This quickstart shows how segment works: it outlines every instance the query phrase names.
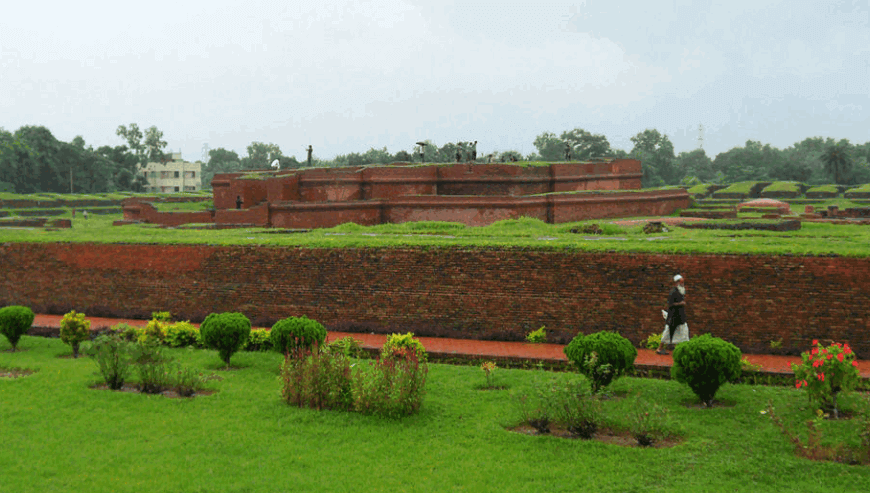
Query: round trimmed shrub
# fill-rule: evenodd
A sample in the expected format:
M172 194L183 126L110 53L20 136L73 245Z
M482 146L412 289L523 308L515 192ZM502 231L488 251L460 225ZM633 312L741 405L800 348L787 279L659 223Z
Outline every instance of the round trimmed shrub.
M714 337L709 334L705 334L692 338L686 342L678 344L673 352L673 365L671 371L672 378L688 385L707 407L712 406L713 397L722 384L729 382L736 382L742 373L741 360L741 352L736 346L722 339Z
M165 327L165 332L164 341L171 347L187 347L191 346L195 347L199 345L200 334L199 329L188 321L180 321Z
M632 368L637 355L637 351L629 340L612 331L602 331L593 334L576 336L564 349L567 358L574 363L578 370L588 378L593 392L597 392L611 383Z
M16 351L18 341L30 328L35 317L33 311L28 307L13 305L0 309L0 331L8 340L12 347L12 352Z
M90 321L86 319L85 313L76 313L74 310L64 315L61 321L60 333L60 337L63 342L70 345L73 350L73 357L77 359L79 352L79 347L80 343L89 339L90 335Z
M280 320L273 325L270 332L270 340L273 349L286 355L294 354L300 351L310 351L324 343L327 333L326 329L322 324L303 315L302 317L291 317Z
M243 346L250 337L251 327L250 321L245 315L235 312L210 313L200 325L200 332L203 344L208 348L217 350L221 359L229 366L231 356Z

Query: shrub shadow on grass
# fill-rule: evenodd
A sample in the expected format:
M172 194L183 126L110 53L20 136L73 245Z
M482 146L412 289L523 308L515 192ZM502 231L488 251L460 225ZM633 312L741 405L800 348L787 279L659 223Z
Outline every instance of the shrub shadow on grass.
M22 368L14 367L4 367L0 366L0 378L14 379L28 376L34 373L39 370L34 370Z
M681 444L684 438L672 435L666 437L656 438L650 446L640 446L630 431L607 427L599 427L590 440L602 443L626 447L649 448L668 448ZM550 433L540 433L533 427L525 422L511 427L507 427L508 431L525 435L538 436L551 436L564 439L577 440L581 439L570 432L564 424L558 423L552 423L549 425Z
M701 409L724 408L734 407L736 405L736 401L729 399L713 399L712 406L709 407L704 403L695 398L687 398L680 401L680 403L685 407L691 409Z
M212 389L206 389L198 391L188 396L182 395L173 390L166 390L157 394L153 394L141 391L135 382L127 382L116 392L132 393L146 395L160 395L172 399L190 399L196 397L203 397L212 395L218 392L218 390ZM110 390L106 383L96 383L89 386L89 388L99 390Z

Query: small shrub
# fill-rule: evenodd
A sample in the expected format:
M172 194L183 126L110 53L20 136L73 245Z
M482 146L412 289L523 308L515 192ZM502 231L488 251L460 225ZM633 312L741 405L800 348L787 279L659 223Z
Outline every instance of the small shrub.
M153 342L149 343L139 343L137 346L138 351L136 361L136 366L139 377L139 381L137 386L140 392L152 394L158 394L172 387L173 380L173 376L170 371L169 364L171 360L164 352L163 348Z
M392 349L390 358L382 358L370 363L368 370L355 373L353 383L354 410L366 414L374 414L389 417L397 417L410 415L419 411L425 393L424 389L428 370L426 362L420 359L414 348L407 347Z
M530 343L546 343L546 335L545 326L543 326L538 329L534 331L529 332L526 336L526 341Z
M229 367L231 356L243 346L250 336L251 328L250 320L241 313L229 312L220 314L212 313L206 317L200 326L200 332L203 343L208 348L217 350L221 359Z
M166 334L167 324L157 319L152 319L144 328L139 331L137 342L145 344L159 344L164 341Z
M170 372L169 387L176 392L179 396L186 397L190 397L201 391L205 390L207 382L217 377L213 375L205 375L191 368L178 366Z
M172 320L172 314L168 311L159 311L155 312L152 312L152 319L167 323L170 323Z
M171 347L196 347L200 345L201 336L199 329L188 321L183 321L172 324L165 327L165 333L164 342Z
M300 351L309 352L323 344L326 337L326 330L324 326L315 320L303 317L290 317L276 322L272 327L270 333L270 339L273 349L286 355L296 354Z
M655 333L650 335L641 342L641 346L642 348L655 350L660 346L662 338L662 333Z
M12 347L12 351L15 352L21 336L25 334L30 328L35 317L33 311L28 307L12 305L0 309L0 331L7 339Z
M319 409L348 410L353 408L352 377L349 359L343 354L317 351L307 352L300 350L296 357L286 357L282 365L281 372L283 383L282 396L288 404Z
M535 397L527 395L520 395L517 399L517 401L523 421L533 428L540 434L546 434L550 432L550 426L552 419L551 404L546 400L539 396Z
M832 411L835 418L838 418L837 398L839 394L851 391L856 387L860 378L855 355L848 344L834 343L826 347L813 340L813 347L811 351L802 353L802 363L798 365L793 364L792 368L795 374L797 388L806 388L810 400L819 404L827 411Z
M633 411L630 415L629 430L640 446L645 447L652 445L665 434L664 428L668 419L668 410L656 403L646 401L638 398L633 407Z
M735 383L742 374L740 350L732 344L709 334L704 334L677 345L673 353L673 365L671 369L672 378L688 385L707 407L711 407L713 398L721 385L727 382Z
M822 426L829 415L817 409L814 417L806 421L807 433L807 439L805 444L799 435L791 430L775 412L774 406L770 402L762 414L767 414L774 423L789 440L793 444L796 455L812 460L835 461L850 464L870 464L870 442L862 434L862 444L856 449L851 449L845 443L823 444L824 432Z
M589 379L592 390L595 393L607 386L632 368L637 355L637 351L630 342L616 332L603 331L585 336L581 334L575 337L564 349L567 358Z
M124 339L117 333L99 335L93 342L84 344L83 353L94 359L108 387L113 390L120 390L133 369L132 363L136 357L136 352L134 344Z
M599 428L599 424L602 420L601 403L587 387L582 385L569 384L563 391L557 393L556 413L559 421L563 422L570 433L574 436L583 439L591 439Z
M362 342L350 336L347 336L329 343L325 347L326 351L333 354L341 353L350 358L357 358L361 357L363 351Z
M741 370L744 372L756 372L762 369L763 367L761 364L753 363L749 361L746 357L743 357L740 362L741 366Z
M71 346L73 351L73 357L77 359L79 352L79 347L80 343L89 339L90 333L90 321L85 318L85 314L72 311L64 315L61 321L60 336L62 342Z
M271 349L272 345L270 337L270 331L264 328L251 329L250 337L244 348L248 351L266 351Z
M405 334L391 334L385 343L382 347L381 354L381 359L388 359L398 357L404 357L413 352L417 361L425 363L427 360L427 354L424 347L420 341L414 338L414 334L409 332Z
M485 388L490 389L495 388L494 379L494 374L498 367L494 361L489 361L482 363L481 368L485 375L486 383Z
M124 323L120 323L113 326L109 329L109 332L117 335L124 340L128 342L137 342L143 329Z

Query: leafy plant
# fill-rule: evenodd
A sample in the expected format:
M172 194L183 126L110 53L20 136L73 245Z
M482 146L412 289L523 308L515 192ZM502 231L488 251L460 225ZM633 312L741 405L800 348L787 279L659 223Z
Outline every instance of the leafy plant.
M823 425L828 415L820 409L816 410L815 415L810 419L805 421L807 429L807 439L805 444L799 435L790 429L776 413L773 404L769 403L767 409L760 412L769 416L774 423L794 446L795 453L799 456L812 460L834 461L853 464L858 463L870 464L870 455L866 440L862 440L862 446L857 450L852 450L843 443L823 444L824 434Z
M207 382L218 377L214 375L207 375L199 372L192 368L182 366L178 366L171 371L168 383L169 387L182 397L190 397L201 391L205 390Z
M137 386L140 392L152 394L158 394L168 389L172 386L173 380L168 365L172 359L165 353L163 348L153 341L137 344L137 353L135 362L139 377L139 381Z
M589 379L592 391L595 393L607 386L632 368L637 355L637 351L630 342L616 332L602 331L585 336L581 334L575 337L564 349L567 358Z
M831 410L836 418L839 414L837 403L837 398L840 393L848 392L854 389L860 378L857 366L856 356L848 344L834 343L826 347L820 344L817 340L813 340L813 350L801 354L802 361L800 365L795 364L791 365L795 375L797 388L805 388L811 401L819 403L826 410Z
M374 414L389 417L398 417L410 415L419 411L425 394L425 385L428 372L428 365L418 357L418 352L411 347L393 348L390 358L381 358L370 363L368 368L355 373L352 384L355 410L365 414Z
M494 381L494 374L498 367L494 361L489 361L482 363L481 368L485 375L486 383L485 388L490 389L495 388Z
M569 384L564 390L557 393L556 413L559 421L563 422L571 434L582 439L592 439L599 427L602 417L601 401L585 385Z
M174 323L165 327L165 333L164 342L171 347L196 347L200 345L201 337L199 329L188 321Z
M78 313L72 311L64 315L61 321L60 334L61 340L66 344L70 345L73 351L73 357L77 359L79 352L79 347L80 343L89 339L90 333L90 321L86 319L84 313Z
M138 332L138 342L146 344L159 344L163 342L166 335L167 323L166 323L155 318L150 320L146 326Z
M113 326L109 329L109 332L117 335L126 341L131 342L137 342L143 329L124 323L120 323Z
M545 434L550 433L550 426L552 418L551 404L540 396L519 395L517 399L519 409L523 422L534 428L539 434Z
M753 363L749 361L746 357L743 357L740 362L741 366L741 370L744 372L756 372L762 369L763 367L761 364Z
M292 355L298 353L300 349L308 352L323 344L327 331L322 324L303 315L302 317L290 317L276 322L272 327L270 333L270 339L273 349L286 355Z
M84 344L83 353L94 359L108 387L113 390L118 390L122 388L133 368L132 363L137 357L136 345L124 339L117 333L99 335L93 342Z
M648 336L648 337L641 341L641 347L648 349L656 349L660 346L662 338L662 333L655 333Z
M777 340L771 340L769 344L771 349L776 349L781 348L783 344L783 340L781 338Z
M200 325L200 332L204 345L209 348L217 350L222 361L229 367L231 356L243 346L250 336L251 328L250 320L241 313L233 312L210 313Z
M244 348L249 351L263 351L270 350L272 347L270 336L270 331L264 328L251 329L250 337Z
M721 385L727 382L736 382L742 373L740 350L732 344L709 334L704 334L677 345L673 353L673 365L671 369L672 378L688 385L707 407L711 407L713 398Z
M325 347L326 351L333 354L340 353L350 358L357 358L361 356L363 350L361 341L356 339L351 336L347 336L328 343Z
M414 338L414 334L409 332L405 334L391 334L385 343L382 347L381 354L381 359L388 359L398 357L404 357L411 353L414 353L416 361L427 362L427 354L424 347L420 341ZM406 349L409 351L404 351Z
M34 313L29 307L13 305L0 309L0 332L5 336L12 346L12 351L15 352L21 336L25 334L30 328L35 317Z
M665 408L656 403L643 400L638 398L633 406L633 410L629 417L630 421L629 430L640 446L645 447L653 445L657 439L663 435L664 431L664 427L667 420L669 411Z
M152 313L152 319L168 323L172 321L172 314L168 311L157 311Z
M546 343L546 335L545 326L543 326L538 329L530 332L526 336L526 341L530 343Z
M345 354L316 351L305 351L298 348L299 354L295 357L286 357L282 365L281 374L283 383L282 396L288 404L319 409L348 410L353 409L352 377L349 359Z

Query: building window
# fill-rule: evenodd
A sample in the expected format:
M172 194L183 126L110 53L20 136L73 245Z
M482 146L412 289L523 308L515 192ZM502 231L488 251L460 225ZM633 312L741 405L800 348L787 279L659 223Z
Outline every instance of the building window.
M174 174L174 178L179 178L180 176L178 171L175 171Z
M149 177L155 179L157 178L157 172L155 171L151 171Z
M174 192L179 192L179 187L177 186L174 187Z
M184 187L185 191L196 191L196 187L194 186L186 186Z
M185 171L184 173L184 177L187 178L195 178L195 171Z
M172 177L171 171L161 171L160 174L160 178L163 179L167 179Z
M160 192L163 193L164 193L168 192L170 187L165 186L161 186L160 188Z

